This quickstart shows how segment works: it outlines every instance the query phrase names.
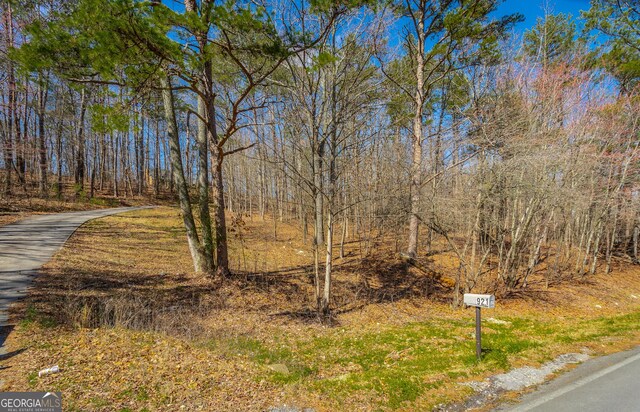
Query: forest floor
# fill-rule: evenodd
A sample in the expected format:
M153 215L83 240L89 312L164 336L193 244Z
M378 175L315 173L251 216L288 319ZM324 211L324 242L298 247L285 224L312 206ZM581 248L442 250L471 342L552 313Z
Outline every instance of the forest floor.
M612 273L553 283L533 282L525 292L498 300L496 308L484 311L483 340L484 360L477 363L474 351L474 310L451 307L450 281L447 276L450 257L444 250L431 256L429 274L408 266L391 250L380 247L365 257L358 243L348 242L344 259L338 259L335 274L335 316L330 324L318 322L313 313L313 254L310 246L302 243L300 229L285 223L275 222L255 217L229 220L233 277L216 282L194 276L178 209L161 207L94 220L81 227L54 259L45 265L26 299L13 308L14 328L7 341L10 352L0 362L5 391L61 390L67 411L262 411L286 405L323 411L352 410L429 410L443 403L458 402L473 394L473 388L463 384L526 365L538 366L562 354L574 351L598 355L627 349L640 343L640 267L618 264ZM38 378L37 370L58 364L62 372Z

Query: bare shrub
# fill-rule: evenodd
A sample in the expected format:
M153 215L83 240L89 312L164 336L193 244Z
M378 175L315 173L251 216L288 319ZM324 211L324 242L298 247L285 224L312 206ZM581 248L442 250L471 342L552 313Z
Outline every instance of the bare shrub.
M216 297L194 297L189 301L185 301L170 306L158 303L148 298L130 294L121 294L116 296L76 296L68 297L61 303L55 316L58 323L74 327L87 328L113 327L144 331L158 332L190 338L202 335L203 327L200 320L205 318L208 313L223 306L222 300Z

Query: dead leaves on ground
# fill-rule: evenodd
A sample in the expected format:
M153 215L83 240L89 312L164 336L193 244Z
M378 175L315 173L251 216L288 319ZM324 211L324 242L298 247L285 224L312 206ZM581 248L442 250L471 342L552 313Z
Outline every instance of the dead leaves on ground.
M4 391L33 390L60 390L71 410L94 410L99 411L136 410L163 411L262 410L281 401L281 390L265 380L261 368L249 359L241 356L227 359L203 348L191 345L184 341L160 335L119 329L84 329L72 330L59 328L47 329L32 325L19 329L10 339L10 346L28 348L23 354L3 362L6 372ZM60 365L60 373L39 378L33 372L55 364ZM41 343L30 345L30 340L36 338Z

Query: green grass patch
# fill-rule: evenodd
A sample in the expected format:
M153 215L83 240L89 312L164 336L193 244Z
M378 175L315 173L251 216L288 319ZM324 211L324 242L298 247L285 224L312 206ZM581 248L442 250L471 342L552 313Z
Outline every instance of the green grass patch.
M119 202L115 199L109 198L105 198L93 197L89 199L89 203L93 205L108 207L114 207L119 206ZM86 193L81 193L81 196L80 194L82 200L86 199Z
M284 346L274 348L270 348L266 346L259 340L246 336L238 336L233 338L208 340L204 345L208 349L228 357L239 356L243 356L248 358L259 365L265 366L276 364L285 364L289 373L282 373L274 371L269 371L268 376L271 381L283 384L288 384L296 382L314 373L316 370L310 367L296 359L290 349Z
M37 385L38 381L38 372L36 371L32 372L30 372L27 378L28 382L30 388L34 388Z
M107 399L98 397L94 397L89 400L89 401L92 406L98 408L102 408L111 405L111 402Z
M138 401L145 401L149 400L149 395L148 390L144 387L137 387L135 388L130 388L119 393L119 394L115 396L119 399L134 399Z
M51 328L57 326L57 322L52 318L43 314L38 312L36 308L32 305L30 305L26 308L24 316L19 324L21 328L28 328L33 326L37 324L38 326L46 328Z
M378 401L376 408L395 409L412 404L420 397L451 382L509 370L517 360L526 359L530 363L543 363L566 351L577 350L574 346L604 337L622 335L638 331L640 313L587 320L545 320L530 318L502 318L508 324L494 324L483 322L483 359L479 363L475 356L474 322L470 320L435 320L428 323L416 323L361 333L336 329L323 336L304 341L297 341L271 348L258 341L246 338L234 340L232 346L236 351L247 355L258 363L284 363L288 365L305 365L305 371L294 379L275 379L283 385L302 380L308 389L318 392L338 405L343 405L357 393L375 394Z

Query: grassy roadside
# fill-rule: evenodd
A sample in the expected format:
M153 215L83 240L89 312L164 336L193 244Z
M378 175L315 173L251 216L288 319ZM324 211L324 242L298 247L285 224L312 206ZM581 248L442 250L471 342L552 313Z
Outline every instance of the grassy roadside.
M640 304L640 283L636 272L626 272L614 281L600 276L589 283L548 291L548 296L572 296L575 300L526 298L499 303L497 309L485 312L483 344L487 354L479 365L474 358L473 312L418 296L380 303L361 301L344 309L332 327L320 325L303 316L310 285L304 267L310 256L297 240L296 229L282 224L277 242L271 239L271 224L250 220L232 236L232 258L241 266L263 268L260 275L242 272L218 289L192 274L176 209L160 208L100 219L83 226L49 265L21 309L24 314L7 342L14 354L1 362L5 390L62 390L67 410L84 411L264 410L284 403L324 410L428 410L441 403L457 401L471 394L471 389L459 383L478 379L522 365L539 365L565 352L586 351L596 355L618 351L640 343ZM345 298L362 274L338 272L337 293ZM58 363L63 372L38 379L37 370Z
M118 328L81 329L75 330L46 326L33 322L23 323L12 338L11 345L27 349L6 362L9 390L59 390L64 393L69 410L173 410L184 405L184 410L264 410L270 406L289 404L314 407L321 410L429 410L440 403L461 400L472 391L458 383L479 379L521 365L538 365L562 353L586 350L593 354L604 354L623 349L640 342L637 325L640 320L640 312L630 314L569 321L546 321L528 318L499 318L511 324L485 325L484 346L487 353L483 363L476 363L473 350L472 320L441 319L398 326L380 326L358 331L341 328L326 330L307 329L305 334L283 329L271 339L248 335L228 336L197 341L189 341L149 332L139 332ZM49 363L59 363L63 373L39 379L35 372ZM286 365L287 373L270 369L275 365Z

